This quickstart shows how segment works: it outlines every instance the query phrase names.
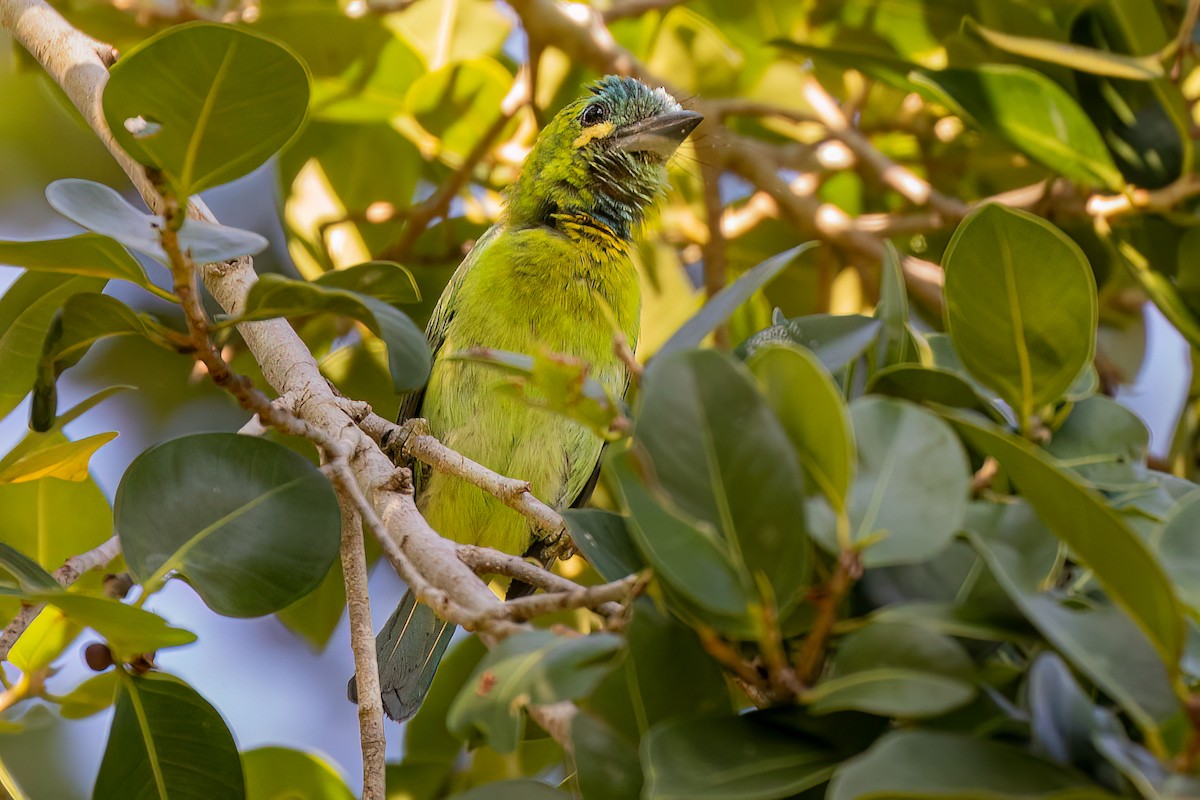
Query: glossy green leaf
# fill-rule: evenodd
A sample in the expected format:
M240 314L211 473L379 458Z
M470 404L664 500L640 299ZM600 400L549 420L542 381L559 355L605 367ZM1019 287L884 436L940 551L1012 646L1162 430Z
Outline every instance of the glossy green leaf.
M0 241L0 263L24 268L30 271L66 273L112 279L122 279L144 287L150 285L149 279L140 263L116 241L106 236L93 233L87 233L71 237L41 241Z
M849 501L851 543L865 543L861 558L867 567L923 562L947 546L959 529L967 507L970 472L965 452L953 431L932 413L910 403L869 395L858 399L849 407L857 444L858 469ZM820 500L809 503L812 536L831 552L839 551L835 517Z
M196 635L190 631L171 626L162 618L151 612L110 599L74 593L59 593L35 595L30 599L53 605L77 623L92 628L102 635L117 658L125 658L162 649L189 644L196 640Z
M919 70L908 76L935 100L974 120L984 129L999 135L1023 152L1049 169L1079 182L1119 191L1124 182L1095 127L1069 94L1045 75L1022 66L991 64L969 69L954 68L936 72Z
M570 509L563 513L570 529L571 537L584 557L606 581L614 581L644 569L645 564L627 528L627 521L623 516L599 509Z
M118 434L114 431L91 436L40 449L0 469L0 483L21 483L49 477L71 481L83 481L87 479L89 461L99 448L116 438Z
M116 298L95 292L83 292L67 298L60 312L52 321L43 344L35 383L30 417L32 429L40 431L49 430L54 424L54 418L57 414L57 382L63 372L78 363L96 341L117 336L140 335L172 351L181 349L179 344L170 337L170 332L148 314L139 314Z
M896 731L885 736L865 753L844 763L833 777L827 793L828 800L883 800L895 797L941 798L959 800L1095 800L1111 796L1072 770L1068 770L1037 758L1018 746L961 735L923 731Z
M747 359L747 365L758 381L760 389L791 440L809 483L820 490L838 514L845 510L855 467L855 443L848 410L839 388L818 359L809 351L787 343L762 346Z
M1162 526L1158 539L1159 556L1164 568L1171 577L1182 600L1196 613L1200 606L1200 543L1196 534L1197 526L1200 522L1200 489L1190 493L1180 500Z
M544 704L574 699L589 692L609 669L622 646L621 639L613 634L601 633L567 639L545 630L535 630L510 636L490 651L479 664L451 706L446 720L449 730L457 736L472 741L485 741L499 753L512 752L520 742L524 725L523 708L530 704Z
M1045 450L1062 466L1073 470L1095 488L1107 491L1117 491L1147 484L1146 460L1150 446L1150 434L1144 422L1133 412L1109 397L1097 394L1076 404L1063 424L1054 432Z
M846 710L855 710L887 717L914 718L937 716L964 705L975 696L973 665L966 651L954 639L912 624L877 622L847 636L839 644L832 672L815 685L805 698L811 705L811 712L818 714Z
M53 317L68 297L79 292L99 292L108 280L98 277L53 273L26 272L6 289L0 300L0 419L12 411L29 392L34 383L39 356L46 333Z
M242 767L233 737L219 713L198 693L179 678L163 673L150 673L143 676L122 675L118 688L117 708L92 796L94 800L127 800L131 798L224 798L239 800L246 797Z
M63 179L52 182L46 189L47 201L62 215L84 227L168 265L170 261L160 243L160 231L164 223L162 218L139 211L112 188L95 182L78 179ZM177 233L181 250L188 252L197 264L221 262L240 256L257 254L268 246L268 240L256 233L188 218Z
M801 254L815 246L815 242L796 247L767 259L742 275L711 298L704 307L677 331L656 352L654 364L664 361L673 354L699 346L706 336L723 323L744 303L798 258Z
M785 430L755 386L753 377L743 366L725 354L710 350L693 350L660 360L646 376L636 434L652 461L655 477L681 511L715 529L748 576L766 578L780 607L789 608L806 588L810 565L808 537L805 533L802 468Z
M749 630L750 624L747 609L753 601L747 582L735 564L727 546L712 528L686 516L660 491L653 490L637 477L634 458L627 453L615 456L611 462L622 506L629 516L627 527L645 560L654 568L656 576L692 605L708 624L727 633Z
M293 633L299 636L317 653L324 650L346 611L345 583L340 559L335 559L328 572L316 588L290 605L276 613L276 618Z
M1005 52L1094 74L1130 80L1150 80L1163 77L1164 73L1160 57L1156 55L1138 57L1085 47L1070 43L1009 34L983 26L967 17L968 28L994 47Z
M646 782L642 797L648 800L767 800L790 797L827 780L840 759L833 751L807 738L796 736L763 720L759 713L742 716L710 716L669 721L653 728L642 740L641 753Z
M30 593L53 591L59 590L60 586L53 576L30 558L4 542L0 542L0 568L6 571L17 580L18 585L23 592Z
M959 374L947 369L909 364L896 364L876 372L868 386L869 393L885 395L915 403L945 406L968 409L989 415L998 422L1003 422L1003 417L992 404L979 395L973 386Z
M1001 587L1038 631L1077 669L1127 711L1143 730L1152 730L1179 710L1168 672L1146 635L1119 609L1109 606L1091 608L1064 604L1044 590L1057 556L1058 543L1025 502L1003 504L975 503L964 526L968 532L968 538Z
M836 374L867 351L882 329L882 322L875 318L859 315L839 315L817 314L788 320L755 334L740 345L737 350L739 357L746 358L761 347L774 342L791 342L802 346L813 352L829 371Z
M728 689L721 668L705 651L696 632L662 611L648 598L636 601L632 619L625 631L627 654L621 663L604 678L583 704L589 710L614 728L615 733L635 743L647 728L665 720L702 713L722 713L731 711ZM688 664L687 670L675 669L678 664Z
M994 457L1046 525L1070 548L1077 559L1091 569L1114 602L1124 609L1148 635L1173 677L1177 672L1177 663L1183 647L1184 629L1182 610L1163 568L1142 539L1109 507L1102 496L1085 487L1080 479L1059 468L1036 447L966 412L946 411L946 415L969 444Z
M56 569L72 556L88 551L102 543L112 535L112 514L107 500L94 481L71 482L50 478L22 483L0 485L0 506L3 510L3 538L5 543L31 558L48 571ZM16 612L16 604L0 600L0 607L10 616ZM85 576L82 582L85 587L91 576Z
M325 312L336 313L358 319L386 342L393 385L398 393L422 386L429 374L431 359L425 335L413 322L409 316L384 300L342 287L335 272L332 278L326 277L313 282L291 279L272 274L264 275L251 287L243 312L238 321L266 319L294 314Z
M47 607L42 609L13 645L6 659L28 676L32 676L45 670L55 661L83 630L83 623L69 618L61 609Z
M102 97L104 116L119 145L135 159L162 172L180 199L235 179L259 167L292 137L305 118L309 96L309 79L306 67L288 48L247 28L204 23L171 26L124 53L112 69Z
M299 797L308 800L353 800L354 796L334 767L317 755L283 747L261 747L243 753L241 758L246 784L246 800L294 800Z
M119 678L118 671L114 669L86 679L60 700L59 711L65 719L81 719L89 717L114 705Z
M128 468L118 489L114 506L116 526L131 573L151 591L173 574L186 580L215 612L230 616L256 616L278 611L311 591L325 576L340 547L340 513L329 481L303 456L268 440L215 432L171 440L144 452ZM163 519L173 520L173 525L163 526Z
M602 721L584 711L574 715L571 723L572 758L580 794L590 800L627 800L627 798L640 797L643 779L636 743L627 740Z
M960 223L945 253L947 324L955 348L968 370L979 380L994 389L1016 412L1023 427L1042 406L1059 400L1094 354L1098 310L1095 283L1086 258L1077 245L1049 222L1028 213L988 203Z

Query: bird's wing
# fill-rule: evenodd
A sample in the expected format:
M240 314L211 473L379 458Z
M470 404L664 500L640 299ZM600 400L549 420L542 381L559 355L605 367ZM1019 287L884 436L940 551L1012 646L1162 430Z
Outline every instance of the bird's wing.
M467 274L497 237L501 229L501 225L497 224L488 229L476 242L471 250L453 274L442 293L427 324L425 332L430 349L432 361L436 362L445 339L448 328L458 306L458 295L466 279ZM424 386L407 394L401 400L397 420L399 424L408 419L420 416L425 390Z

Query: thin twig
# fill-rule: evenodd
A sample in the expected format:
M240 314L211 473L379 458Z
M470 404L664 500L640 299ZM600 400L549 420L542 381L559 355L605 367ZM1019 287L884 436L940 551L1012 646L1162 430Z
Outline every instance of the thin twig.
M824 660L829 637L837 621L841 603L855 582L862 575L862 565L854 551L843 551L839 556L832 575L815 597L816 617L795 658L795 672L802 684L811 685L819 675Z
M546 538L559 538L567 532L567 526L561 514L534 496L528 482L501 475L447 447L429 433L424 420L412 419L399 426L371 413L359 422L360 427L373 439L390 449L397 448L402 457L416 459L438 471L458 477L478 487L530 519Z
M350 627L351 646L354 658L358 703L358 713L363 764L363 800L383 800L386 796L385 734L384 730L382 696L368 590L368 577L361 518L356 504L343 493L338 493L342 516L342 530L340 551Z
M84 553L70 557L51 574L63 588L73 584L87 571L107 566L121 552L118 537L114 536L100 545ZM20 636L29 626L44 606L38 605L23 605L20 611L0 634L0 661L6 660L12 647Z
M623 613L623 607L614 604L630 602L647 584L647 576L631 575L618 581L590 587L575 586L569 590L531 595L506 601L501 609L497 609L497 615L515 621L527 621L537 617L562 611L584 608L609 611L609 616Z

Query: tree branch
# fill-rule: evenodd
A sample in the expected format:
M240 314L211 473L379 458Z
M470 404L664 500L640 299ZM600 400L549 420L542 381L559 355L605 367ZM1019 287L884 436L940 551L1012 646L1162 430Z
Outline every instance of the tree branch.
M64 589L73 584L86 572L108 565L121 552L118 537L114 536L97 547L84 553L69 557L52 575ZM6 660L12 647L20 636L29 626L43 608L45 604L23 605L20 612L0 633L0 661Z
M342 516L342 532L340 553L349 617L351 645L354 658L364 782L363 800L384 800L386 793L385 737L382 698L374 631L371 616L368 589L368 576L361 517L355 502L339 491L338 498Z

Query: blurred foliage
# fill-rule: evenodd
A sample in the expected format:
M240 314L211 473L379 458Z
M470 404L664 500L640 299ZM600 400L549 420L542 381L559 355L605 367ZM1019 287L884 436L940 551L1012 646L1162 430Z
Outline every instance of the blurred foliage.
M430 364L420 330L453 268L496 216L541 123L578 94L604 59L665 82L709 119L670 167L671 188L633 248L643 287L642 378L625 401L599 394L571 354L464 353L497 366L497 388L593 427L610 440L598 508L568 514L582 557L559 568L585 584L650 569L654 578L618 637L585 611L547 619L586 636L542 626L487 650L472 636L450 651L406 737L404 761L388 766L389 798L788 798L1184 798L1200 794L1200 655L1195 651L1200 605L1200 384L1194 384L1167 460L1150 460L1146 426L1110 396L1138 374L1146 341L1139 307L1152 300L1194 348L1200 346L1194 135L1200 76L1192 38L1197 3L1162 0L747 0L612 0L594 7L529 0L350 0L346 2L64 0L56 5L81 30L122 50L104 98L105 116L127 150L181 195L238 180L268 161L288 265L255 286L239 318L216 317L219 342L235 368L262 383L234 322L288 316L339 389L393 416L400 391L423 384ZM58 105L34 102L36 63L18 51L13 106L35 110L0 118L0 136L24 179L48 185L51 205L92 233L58 240L0 242L0 261L26 269L0 298L0 414L11 414L32 391L31 432L0 460L0 612L47 603L9 656L19 675L0 695L0 736L22 735L48 707L69 720L116 708L93 796L347 797L344 781L317 756L277 747L240 752L218 709L145 656L195 638L140 606L170 578L184 579L216 614L279 617L315 648L324 646L343 611L336 501L307 444L206 432L187 404L207 388L189 384L183 320L164 281L159 224L98 182L119 182L99 148ZM137 458L109 505L86 466L116 432L72 440L63 428L100 402L152 406L156 429L180 435ZM123 604L94 572L64 591L48 572L113 535L115 525L139 599ZM193 225L180 234L195 253L216 259L261 251L264 238L238 228ZM86 626L103 640L97 678L50 693L45 686ZM526 721L526 704L575 701L568 750ZM60 409L56 389L62 376L136 385ZM513 104L528 80L532 102Z

